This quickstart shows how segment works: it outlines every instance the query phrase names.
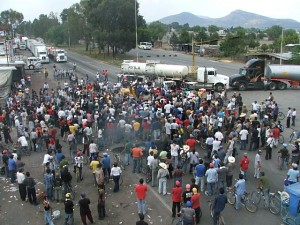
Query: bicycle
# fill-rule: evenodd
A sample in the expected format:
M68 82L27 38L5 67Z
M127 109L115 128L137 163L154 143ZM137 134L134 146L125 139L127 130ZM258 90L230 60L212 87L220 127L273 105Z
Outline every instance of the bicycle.
M118 165L118 167L119 165L121 169L124 170L125 170L125 163L121 160L120 153L114 153L114 157Z
M277 215L280 211L280 201L279 203L276 199L276 193L269 193L269 200L267 204L265 200L266 199L266 195L265 197L263 190L262 192L262 188L258 188L258 190L252 192L251 195L251 199L254 201L252 202L258 206L261 200L262 197L263 199L264 207L269 209L269 210L272 214Z
M225 221L222 215L220 214L222 213L220 213L217 219L217 224L220 225L225 225ZM210 212L211 217L213 218L214 214L213 203L212 205L212 200L207 201L209 202L209 206Z
M289 142L291 143L294 139L298 138L298 136L300 131L296 130L292 128L291 129L293 130L289 138Z
M242 197L242 201L241 201L243 206L245 206L245 207L249 212L254 213L257 211L257 206L256 206L251 198L249 198L249 193L245 192L243 196ZM227 194L228 203L232 205L234 205L236 201L236 193L235 189L232 189L228 191Z
M67 183L66 186L66 190L65 191L66 193L70 193L72 201L73 200L75 199L75 192L72 187L70 183Z

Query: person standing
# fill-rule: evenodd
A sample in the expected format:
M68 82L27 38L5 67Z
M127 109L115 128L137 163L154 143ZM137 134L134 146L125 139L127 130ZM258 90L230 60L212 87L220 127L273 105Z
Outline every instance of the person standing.
M172 164L174 168L177 168L178 162L178 157L180 149L179 145L177 144L173 141L173 143L171 145L171 150Z
M267 139L266 144L267 145L266 148L266 152L265 159L268 160L272 158L272 150L274 143L274 139L272 134L270 134Z
M98 206L97 204L98 216L99 220L103 220L106 215L105 206L105 193L104 189L99 189Z
M227 203L227 196L224 194L225 192L224 188L220 188L219 191L220 194L219 195L215 197L213 204L213 221L214 225L217 225L217 222L221 212L223 211Z
M167 176L169 176L169 172L166 164L164 163L159 163L160 169L158 171L157 177L159 184L158 189L158 193L161 194L166 195L167 193L167 186L166 188L167 182Z
M108 177L110 176L111 168L110 156L105 152L104 154L103 152L103 156L104 156L102 160L102 166L104 174L104 177Z
M292 116L292 112L290 107L288 107L287 117L286 124L286 128L290 128L290 121Z
M200 221L201 217L200 218L201 213L200 200L200 193L198 193L197 188L193 188L192 190L193 194L191 198L192 208L193 209L195 210L195 217L196 223L197 225Z
M245 194L246 190L246 184L245 179L244 179L242 174L239 174L239 179L234 186L234 187L236 190L236 204L235 209L238 210L241 208L241 204L242 196Z
M146 194L148 190L148 188L146 184L144 184L144 179L142 178L140 178L139 182L140 183L135 186L135 191L137 195L138 209L138 214L146 215L145 214L147 213L146 204L146 200L145 202L146 196Z
M11 180L11 183L15 183L16 177L16 163L14 159L14 155L12 154L9 156L8 165L9 176Z
M289 146L285 143L283 143L283 148L278 151L279 154L280 152L280 164L279 169L282 170L288 162L289 150L288 152L287 146Z
M126 143L124 147L124 158L125 156L124 161L124 162L127 167L130 163L131 155L131 150L133 146L131 142L132 141L126 140Z
M158 157L156 153L154 156L154 160L152 160L150 164L151 176L151 184L153 188L156 184L157 186L157 178L158 168L159 160L156 158ZM153 152L152 150L151 152Z
M300 174L298 169L298 165L296 163L292 163L292 168L288 170L287 176L286 180L287 178L289 185L296 183L299 181L299 176Z
M241 130L239 134L241 143L240 150L246 150L247 140L248 135L249 133L245 126L244 126L242 130Z
M45 195L43 200L44 214L44 218L45 224L51 225L55 225L54 224L51 217L51 207L47 197L47 195Z
M119 190L119 182L122 171L120 167L119 168L116 161L113 165L113 169L112 167L110 176L113 178L114 183L114 187L113 192L118 192Z
M143 214L139 214L139 218L140 220L136 222L136 225L148 225L148 223L144 221L144 215Z
M93 223L94 223L93 217L92 216L91 211L89 207L90 201L90 199L86 198L86 194L83 192L80 194L81 198L78 203L80 207L80 214L81 220L83 224L83 225L87 225L86 218L87 217L90 222Z
M26 177L24 181L25 186L26 184L27 189L27 193L28 199L30 203L31 204L38 205L36 197L36 191L35 187L36 183L35 179L30 176L30 172L26 172Z
M64 202L65 210L64 225L74 225L74 204L72 200L71 199L71 194L69 193L68 192L65 196L66 198Z
M241 174L243 174L245 180L247 180L247 172L249 167L250 161L248 157L246 152L245 152L243 157L240 161L240 170Z
M143 155L142 149L137 146L137 144L135 144L135 146L131 149L133 160L133 173L138 172L136 173L140 173L140 164L141 158Z
M209 196L213 195L215 191L215 187L218 179L218 175L217 170L218 169L214 168L214 164L212 163L210 163L209 166L210 168L206 171L205 175L207 178L207 191L205 191L205 195Z
M255 157L254 168L254 178L255 178L259 179L261 167L261 155L262 151L260 150L259 149Z
M296 109L294 108L293 107L292 116L292 126L295 126L296 113Z
M100 190L102 189L105 190L104 177L104 173L102 168L102 164L99 163L97 166L95 173L96 181L99 191Z
M97 160L97 156L93 157L91 162L90 163L90 169L92 170L94 181L94 186L97 186L96 173L95 175L96 171L96 170L99 164L100 164L99 160Z
M204 185L205 181L204 180L206 169L204 164L203 163L203 159L201 159L200 158L199 163L195 168L195 180L196 180L195 184L199 187L200 187L200 191L203 192L204 190Z
M51 202L53 199L53 181L54 183L53 174L51 172L50 168L48 168L47 167L46 172L44 175L44 183L46 191L47 196L47 200L48 198Z
M180 205L181 201L181 199L182 189L181 184L178 180L175 182L176 186L172 188L171 195L172 193L172 217L175 217L176 215L176 207L177 209L177 213L181 212L180 211L181 203Z
M24 183L25 177L24 173L24 169L22 168L21 167L17 173L17 180L19 188L20 197L22 201L25 201L26 199L26 185Z
M192 205L191 201L187 201L186 206L186 207L181 210L180 214L182 214L183 224L184 225L196 225L195 212L195 210L191 208L192 206Z
M55 176L53 184L54 188L54 200L56 200L56 202L62 201L63 200L62 197L62 178L61 180L60 175L58 172Z

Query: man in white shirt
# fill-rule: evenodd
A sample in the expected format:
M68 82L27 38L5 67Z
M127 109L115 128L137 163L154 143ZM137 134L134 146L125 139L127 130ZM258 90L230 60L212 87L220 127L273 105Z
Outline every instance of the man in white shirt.
M22 136L18 138L18 143L20 143L22 150L22 152L26 151L28 148L28 143L26 138L23 134Z
M222 142L222 141L224 137L221 131L220 130L219 128L218 130L215 134L214 137L220 141Z
M239 133L241 142L240 149L241 150L246 150L247 141L247 137L249 133L247 129L244 127L243 128Z
M272 150L274 143L274 139L272 134L268 136L266 143L266 154L265 159L267 160L272 158Z
M112 165L114 166L112 167L110 175L113 179L114 183L114 187L113 192L118 192L119 190L119 182L122 171L120 167L119 168L116 162Z
M296 109L294 108L293 107L292 116L292 126L295 126L296 113Z
M171 112L172 106L170 103L167 103L164 107L165 113L167 117Z
M177 168L178 162L178 153L180 149L179 145L174 142L173 142L170 147L171 154L172 160L172 162L173 168Z
M290 128L290 121L292 116L292 112L290 107L288 107L287 118L286 124L286 128Z
M20 197L22 201L25 201L26 199L26 185L24 183L25 177L24 173L24 169L22 168L20 168L16 175L19 188Z
M95 156L98 149L97 145L92 141L94 140L91 140L91 142L89 146L90 159L90 163L94 157Z
M261 155L262 151L260 150L259 149L255 157L254 166L254 178L260 179L258 178L260 178L261 162Z

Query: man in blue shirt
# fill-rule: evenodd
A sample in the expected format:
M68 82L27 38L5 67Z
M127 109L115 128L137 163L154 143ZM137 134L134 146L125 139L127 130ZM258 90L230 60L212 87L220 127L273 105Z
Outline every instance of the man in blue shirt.
M235 209L238 210L240 209L241 205L242 196L243 196L246 191L246 184L245 179L244 179L242 174L239 174L239 179L234 186L236 190L236 205Z
M104 174L104 177L109 177L111 172L111 164L109 155L107 153L103 153L104 158L102 160L102 166Z
M219 190L220 194L219 195L215 197L213 204L213 212L214 210L213 219L214 225L217 225L218 219L218 218L220 215L220 214L224 209L227 202L227 197L224 193L224 188L220 188Z
M200 187L201 192L205 191L204 190L204 178L206 170L206 169L203 163L203 159L201 159L200 158L199 163L195 168L195 180L196 180L195 184L199 187Z
M15 183L16 179L16 164L14 159L14 155L12 153L9 157L8 164L9 175L11 179L11 183Z

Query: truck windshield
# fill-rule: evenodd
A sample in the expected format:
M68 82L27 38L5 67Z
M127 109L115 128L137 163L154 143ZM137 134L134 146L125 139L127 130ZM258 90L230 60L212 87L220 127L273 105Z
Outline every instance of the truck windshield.
M240 70L239 74L242 75L246 75L247 71L245 68L240 68Z
M56 52L59 54L63 54L65 52L62 50Z

